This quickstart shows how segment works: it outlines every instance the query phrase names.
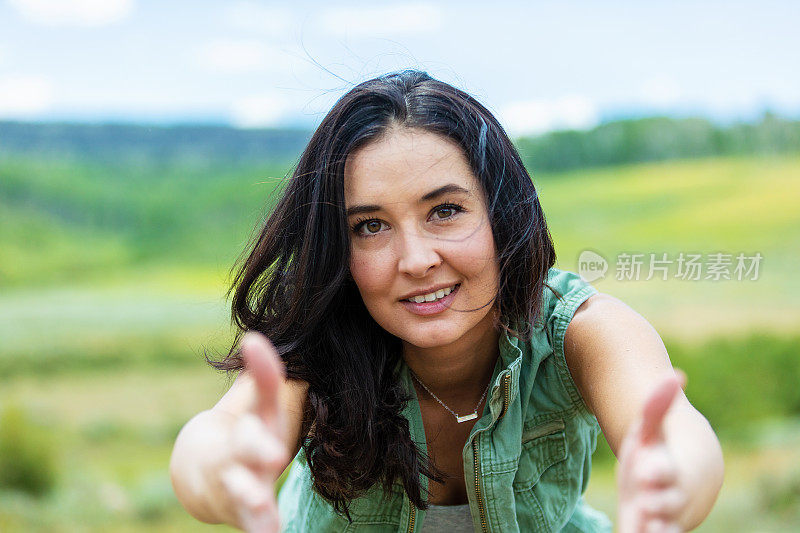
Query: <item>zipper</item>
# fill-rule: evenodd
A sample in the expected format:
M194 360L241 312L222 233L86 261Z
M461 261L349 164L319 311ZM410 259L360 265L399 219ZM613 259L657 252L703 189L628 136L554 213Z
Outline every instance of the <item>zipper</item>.
M478 452L478 440L480 435L478 433L472 441L474 465L474 474L475 488L480 517L481 527L483 532L488 532L485 513L483 503L483 499L480 484L480 468Z
M407 532L410 533L414 532L415 517L416 513L416 509L414 505L409 498L409 507L410 505L409 514L409 519Z
M480 482L480 464L478 452L478 440L481 434L477 432L472 441L474 472L474 484L482 531L488 533L488 530ZM510 396L510 388L511 374L507 373L503 378L503 389L504 399L503 408L497 420L501 419L507 410Z
M487 521L483 503L483 497L480 484L480 463L478 453L478 440L481 434L477 433L472 441L474 470L474 483L482 531L488 533ZM507 409L509 401L511 376L509 372L503 379L503 390L504 398L503 409L498 419L504 415ZM409 497L409 516L407 532L412 533L414 529L416 509Z
M504 399L502 411L498 417L498 420L502 418L505 414L508 408L510 393L510 389L511 373L506 373L503 378L503 389Z

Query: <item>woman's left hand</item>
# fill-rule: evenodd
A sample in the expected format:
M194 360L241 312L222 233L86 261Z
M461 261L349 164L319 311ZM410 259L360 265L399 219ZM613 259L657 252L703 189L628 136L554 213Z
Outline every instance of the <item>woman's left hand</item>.
M666 441L663 429L664 418L675 398L685 383L685 375L681 373L664 380L651 394L645 403L641 417L629 431L622 443L617 472L617 481L619 498L618 519L620 533L674 533L683 531L679 519L688 502L687 494L679 482L680 471Z

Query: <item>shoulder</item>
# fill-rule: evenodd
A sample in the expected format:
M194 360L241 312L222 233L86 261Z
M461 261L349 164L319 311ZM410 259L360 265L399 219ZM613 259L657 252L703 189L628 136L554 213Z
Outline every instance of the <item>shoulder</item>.
M521 373L521 379L531 387L531 394L537 391L548 396L555 403L565 408L579 407L579 412L587 413L587 409L580 409L583 403L580 393L569 373L564 350L565 334L576 310L589 298L599 291L575 273L553 267L549 269L544 285L538 315L532 326L530 338L523 341L512 340L511 343L521 347L524 341L525 348L521 351L529 356L523 359L524 368Z
M590 296L577 307L565 333L564 342L564 354L570 370L582 391L587 389L607 372L635 367L640 371L650 367L665 368L670 367L666 349L659 335L653 327L644 317L618 298L604 293L597 292Z
M598 293L597 289L587 282L577 274L573 272L552 267L548 272L542 294L541 312L538 321L539 325L547 326L549 333L558 337L559 329L562 336L578 307L589 297Z
M632 324L639 327L645 324L649 326L648 322L638 313L629 306L614 296L596 291L583 301L576 307L565 334L565 345L567 341L572 347L577 342L590 339L592 335L602 333L604 328L612 327L618 331ZM573 357L577 354L573 351L568 355Z
M652 389L667 376L674 373L666 348L655 328L641 315L624 302L608 294L598 293L585 300L577 309L565 333L564 354L571 375L589 411L596 416L610 445L615 450L627 427L635 419Z

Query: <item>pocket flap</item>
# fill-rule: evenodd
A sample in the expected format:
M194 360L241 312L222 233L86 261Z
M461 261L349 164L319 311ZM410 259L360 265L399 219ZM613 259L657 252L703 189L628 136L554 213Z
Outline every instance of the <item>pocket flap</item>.
M521 451L517 470L513 484L515 490L527 490L537 484L544 472L558 464L564 462L566 458L566 444L565 425L563 421L558 419L541 424L523 432ZM562 474L554 472L557 478Z

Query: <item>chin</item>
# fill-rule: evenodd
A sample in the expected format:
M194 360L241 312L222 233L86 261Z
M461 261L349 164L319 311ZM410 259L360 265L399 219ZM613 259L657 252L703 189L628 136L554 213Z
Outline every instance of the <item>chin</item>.
M434 348L440 346L446 346L456 341L461 336L456 332L445 330L441 328L423 328L412 332L403 332L398 336L406 342L419 348Z
M436 339L431 339L429 336L424 338L414 338L410 339L404 338L403 340L414 346L418 348L428 349L446 345L450 343L446 341L440 341Z

